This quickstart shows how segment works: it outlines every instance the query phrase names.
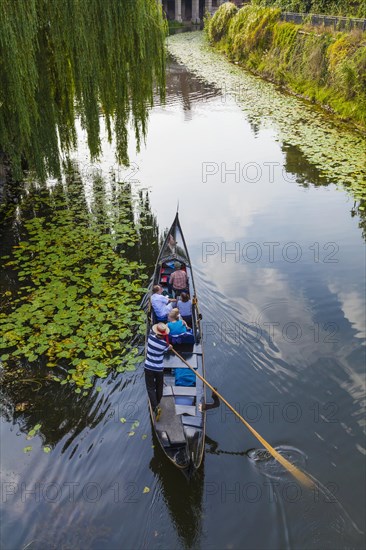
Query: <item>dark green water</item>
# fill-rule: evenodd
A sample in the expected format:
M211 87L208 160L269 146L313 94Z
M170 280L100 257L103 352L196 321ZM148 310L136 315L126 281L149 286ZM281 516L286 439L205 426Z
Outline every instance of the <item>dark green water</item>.
M2 544L5 549L31 548L150 549L191 548L215 549L326 548L362 548L364 543L364 439L363 430L365 306L364 295L365 257L361 221L354 213L351 197L324 179L296 148L278 141L275 132L250 123L233 100L199 81L171 60L168 70L167 106L152 110L146 146L138 156L131 144L131 168L123 173L138 188L150 188L150 202L162 230L173 221L178 199L181 222L191 256L204 324L207 377L264 437L314 477L316 489L309 491L298 485L281 467L258 451L258 444L224 407L208 413L206 453L203 466L190 483L164 459L152 434L141 366L135 373L114 375L101 382L102 391L82 400L63 388L41 389L29 383L20 398L32 402L31 412L14 412L14 399L5 394L1 426L2 518ZM33 451L25 456L26 432L41 418L43 425L39 436L32 441ZM82 144L75 158L80 162L88 197L90 167ZM99 169L107 173L114 161L113 147L106 147ZM15 237L21 224L14 216L7 227L8 242ZM127 435L135 419L140 422L132 438ZM54 446L50 454L42 453L44 443Z

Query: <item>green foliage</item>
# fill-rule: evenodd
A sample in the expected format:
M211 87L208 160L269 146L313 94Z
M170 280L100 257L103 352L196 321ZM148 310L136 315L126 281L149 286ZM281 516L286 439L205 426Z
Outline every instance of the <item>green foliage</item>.
M47 367L61 366L66 375L53 378L63 384L70 383L75 385L77 393L92 386L94 376L105 378L109 368L116 367L118 372L132 369L139 360L134 342L145 330L145 316L139 305L146 290L143 281L148 278L142 271L143 265L129 258L130 251L141 237L143 214L139 215L140 223L135 223L129 187L122 185L117 196L118 207L109 207L107 201L103 201L100 177L94 180L91 212L87 209L79 183L76 179L67 179L65 189L59 183L50 195L48 191L32 193L31 202L34 217L25 222L26 237L14 247L13 256L6 265L17 273L21 286L18 292L8 293L6 306L0 316L1 348L7 352L1 356L7 368L11 368L15 360L24 358L32 363L43 357L47 357ZM33 430L40 429L38 424Z
M366 0L252 0L253 5L270 6L275 6L281 8L281 10L286 11L300 13L309 13L335 15L348 16L352 16L366 18Z
M131 117L137 141L145 135L148 111L153 102L154 82L158 86L161 96L164 96L165 66L164 43L166 28L161 8L155 0L54 0L1 0L0 6L0 151L10 159L15 177L20 177L23 160L43 179L48 175L60 176L60 152L67 153L76 145L75 117L79 117L88 134L88 144L92 158L96 158L100 152L99 119L101 113L105 116L110 138L114 127L117 161L127 164L127 126Z
M184 24L185 23L174 20L168 20L167 22L169 31L172 30L176 29L180 29L184 27Z
M205 31L209 41L212 42L216 42L220 41L222 37L226 35L229 23L232 17L236 14L238 10L235 4L231 2L225 2L215 13L212 18L205 18Z
M265 51L269 46L272 39L275 24L280 18L280 9L269 9L260 7L244 6L231 21L228 30L228 42L230 45L230 56L237 60L247 59L254 50L257 53Z
M226 34L215 43L216 47L226 52L230 59L243 65L254 72L272 80L305 97L324 106L329 107L342 118L352 121L361 128L366 128L366 34L359 31L341 32L321 29L307 25L298 25L280 21L280 10L258 6L245 6L230 19ZM213 17L208 23L210 36L215 36L214 29L215 21Z

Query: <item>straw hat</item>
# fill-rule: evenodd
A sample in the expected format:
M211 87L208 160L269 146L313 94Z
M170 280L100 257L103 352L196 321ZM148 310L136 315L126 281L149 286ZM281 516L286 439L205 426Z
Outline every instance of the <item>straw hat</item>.
M175 262L174 263L174 268L176 269L180 269L181 267L181 263L177 261Z
M155 334L160 335L165 335L169 334L170 330L166 324L161 322L152 326L152 329Z

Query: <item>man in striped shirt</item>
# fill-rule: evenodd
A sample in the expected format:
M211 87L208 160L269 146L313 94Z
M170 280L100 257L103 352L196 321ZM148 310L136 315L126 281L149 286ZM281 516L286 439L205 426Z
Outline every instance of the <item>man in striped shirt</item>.
M169 333L169 328L163 323L158 323L152 326L152 333L148 336L147 345L144 370L145 368L145 381L151 406L156 416L156 420L158 421L161 411L159 406L163 393L163 361L164 353L172 349L172 345L168 344L165 338Z

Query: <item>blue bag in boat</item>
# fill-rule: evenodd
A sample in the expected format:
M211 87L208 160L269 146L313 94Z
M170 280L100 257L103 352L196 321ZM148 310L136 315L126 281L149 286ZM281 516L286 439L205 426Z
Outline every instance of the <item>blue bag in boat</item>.
M181 386L194 387L196 384L196 377L194 373L189 369L187 369L179 368L175 369L175 385L177 386Z
M190 331L185 332L178 335L170 335L169 338L170 342L174 345L175 344L193 344L195 343L195 339L191 329Z

